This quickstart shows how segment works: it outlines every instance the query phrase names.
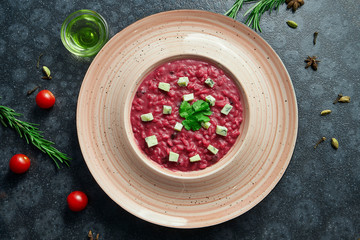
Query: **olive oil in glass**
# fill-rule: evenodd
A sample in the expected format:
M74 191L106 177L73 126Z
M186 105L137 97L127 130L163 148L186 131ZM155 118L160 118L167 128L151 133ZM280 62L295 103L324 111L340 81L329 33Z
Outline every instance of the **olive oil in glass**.
M97 13L93 11L89 10L79 10L68 17L65 21L62 26L61 33L61 38L66 48L75 55L87 57L95 55L104 45L108 39L108 27L106 21Z

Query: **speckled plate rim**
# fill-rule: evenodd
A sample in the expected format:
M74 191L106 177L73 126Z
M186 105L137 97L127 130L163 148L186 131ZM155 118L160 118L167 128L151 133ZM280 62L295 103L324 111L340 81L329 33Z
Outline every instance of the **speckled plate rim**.
M234 218L246 212L260 202L276 185L284 173L291 159L296 141L298 124L296 97L290 77L283 63L273 49L256 33L243 24L222 15L198 10L177 10L155 14L140 20L129 26L114 36L104 47L94 59L84 79L79 95L77 113L77 126L79 142L83 156L90 171L97 182L110 197L123 208L138 217L150 222L165 226L179 228L195 228L215 225ZM141 195L142 189L141 185L134 187L137 183L125 185L128 176L136 175L134 179L139 180L138 172L133 169L126 169L126 163L120 163L124 158L115 163L121 165L125 170L111 163L104 167L100 164L113 153L106 152L106 146L102 146L104 139L96 139L100 136L110 136L118 134L123 137L129 135L119 133L109 132L105 129L88 129L100 122L96 115L91 115L95 109L105 107L109 100L101 96L112 89L105 84L111 84L112 80L107 76L102 77L101 74L110 74L112 65L104 56L112 56L114 44L127 45L123 48L131 48L131 43L123 42L125 34L131 33L141 36L142 32L138 30L145 24L156 20L161 21L169 16L179 18L180 25L192 18L206 19L217 21L227 28L231 41L239 42L240 37L246 37L253 40L250 45L253 51L244 52L242 57L248 57L259 62L259 68L274 68L281 78L274 81L274 76L270 76L268 80L274 89L269 90L269 86L262 86L264 91L272 91L280 96L266 96L271 103L263 109L270 109L271 104L280 104L273 109L281 109L281 113L273 110L269 113L277 120L284 115L290 123L281 122L272 129L271 136L277 131L281 136L280 143L259 143L257 147L261 147L263 152L269 151L261 156L263 161L254 163L250 168L256 168L257 176L265 166L271 171L263 175L265 180L255 178L255 176L241 186L235 185L232 190L231 194L224 192L215 194L210 202L212 207L219 203L219 213L226 212L224 215L212 213L202 219L201 215L193 217L187 215L179 217L177 215L180 211L165 211L161 212L155 211L149 203L155 200L145 201L149 196ZM104 82L103 89L95 89L90 87L95 81ZM221 34L218 30L211 33L211 42ZM267 59L257 55L256 49L266 52ZM218 189L222 189L217 184L208 179L205 180ZM236 166L241 166L241 169L250 170L244 164L238 162ZM256 152L254 147L247 151L250 157ZM199 213L206 212L206 206L199 206ZM252 139L247 142L247 148L252 142L257 144L256 140ZM233 194L237 201L230 202L225 199L231 199ZM263 189L255 188L250 185L257 186L267 185ZM150 191L152 182L143 188ZM182 204L175 201L174 206L181 208ZM149 179L141 175L142 180L153 180L149 174ZM240 174L232 177L240 179L245 177ZM106 110L99 110L100 115L107 114ZM141 201L133 196L136 192L136 197L144 197ZM236 194L245 189L240 197ZM285 96L285 105L280 97ZM110 99L122 102L116 97ZM167 196L160 196L159 199L163 200ZM90 105L95 97L95 105ZM123 184L115 181L115 179L122 181ZM115 140L115 144L123 144ZM178 34L181 35L181 27ZM261 110L257 109L253 114ZM183 183L171 183L175 185ZM221 209L226 205L227 209ZM119 49L118 55L122 54ZM109 119L103 118L104 122ZM94 94L95 90L100 91ZM197 189L198 185L192 188ZM261 137L260 129L258 133ZM197 194L193 192L193 197ZM161 25L155 27L161 28Z

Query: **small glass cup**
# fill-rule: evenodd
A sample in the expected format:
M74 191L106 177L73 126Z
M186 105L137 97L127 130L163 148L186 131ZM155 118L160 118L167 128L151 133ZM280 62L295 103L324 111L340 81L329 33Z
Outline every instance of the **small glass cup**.
M78 56L85 57L89 57L93 56L98 53L108 40L109 38L109 29L107 23L103 17L99 14L92 10L82 9L84 10L79 10L69 15L65 20L62 25L61 30L61 39L65 47L72 53Z

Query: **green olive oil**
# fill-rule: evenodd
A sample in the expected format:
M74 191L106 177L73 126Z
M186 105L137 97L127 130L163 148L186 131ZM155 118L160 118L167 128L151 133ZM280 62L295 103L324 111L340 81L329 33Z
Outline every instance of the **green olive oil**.
M79 19L72 27L71 31L69 33L70 37L76 45L80 47L81 48L89 48L93 47L98 43L99 39L100 29L97 22L96 23L96 18L94 21L90 21L83 19ZM85 16L80 16L83 17Z
M89 12L79 14L71 19L64 28L65 32L64 36L65 36L66 47L72 52L80 56L91 56L96 54L103 46L107 42L108 38L108 27L106 23L103 18L95 13Z

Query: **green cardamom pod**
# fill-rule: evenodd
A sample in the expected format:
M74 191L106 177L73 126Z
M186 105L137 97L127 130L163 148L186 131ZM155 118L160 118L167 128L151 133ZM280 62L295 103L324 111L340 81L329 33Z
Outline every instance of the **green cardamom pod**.
M350 97L348 96L344 96L340 97L341 98L337 101L340 102L345 103L349 103L350 101Z
M338 149L339 145L338 141L336 140L338 139L332 138L331 140L331 144L334 149Z
M288 21L287 22L288 26L292 28L297 28L297 26L298 26L296 22L290 20Z
M45 66L42 67L43 72L47 78L50 78L51 76L51 72L49 68Z
M321 113L322 116L329 114L333 111L329 110L323 110Z

